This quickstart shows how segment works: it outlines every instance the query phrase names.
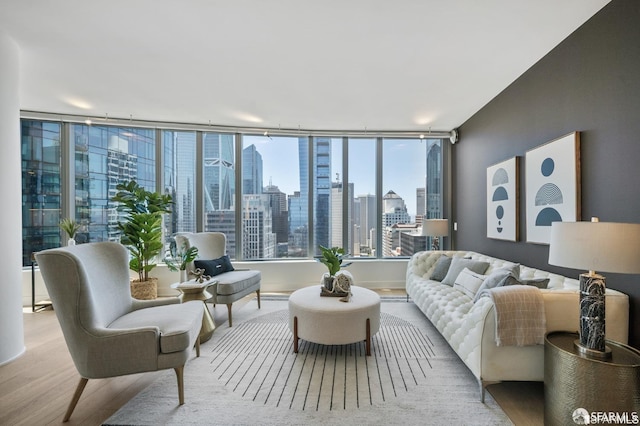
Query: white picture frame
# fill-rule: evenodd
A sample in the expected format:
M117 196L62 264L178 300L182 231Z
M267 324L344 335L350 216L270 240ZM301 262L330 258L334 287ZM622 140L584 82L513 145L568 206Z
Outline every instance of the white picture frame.
M528 151L526 155L526 236L527 242L539 244L549 244L551 223L557 221L564 221L571 222L580 220L580 202L581 198L580 179L580 137L579 132L573 132Z
M520 187L519 183L520 167L520 157L516 156L491 166L487 168L486 184L487 196L487 216L486 221L488 238L512 241L519 241L519 223Z

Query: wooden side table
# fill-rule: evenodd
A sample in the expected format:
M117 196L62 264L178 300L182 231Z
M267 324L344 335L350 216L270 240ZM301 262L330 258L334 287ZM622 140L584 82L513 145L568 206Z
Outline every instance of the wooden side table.
M606 345L612 350L612 357L606 360L590 358L579 354L573 343L578 338L578 334L566 332L550 332L545 338L545 366L544 389L545 404L544 421L545 425L568 425L578 423L574 416L592 416L596 413L615 413L628 417L631 422L633 414L640 414L640 351L627 345L607 340Z
M207 300L214 296L208 292L208 288L214 285L217 285L218 281L214 280L210 280L202 283L194 281L189 281L181 283L175 283L171 285L171 287L181 292L179 297L182 303L183 302L194 300L200 300L203 302L204 312L200 334L200 339L201 343L208 341L211 337L215 329L215 325L214 320L206 304L206 300Z

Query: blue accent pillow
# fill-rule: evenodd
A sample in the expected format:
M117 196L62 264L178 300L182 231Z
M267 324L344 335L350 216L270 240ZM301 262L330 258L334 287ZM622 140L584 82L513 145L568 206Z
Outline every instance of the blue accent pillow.
M210 260L195 260L194 263L195 268L205 269L205 274L213 277L222 273L231 271L235 270L234 269L227 254L219 258Z

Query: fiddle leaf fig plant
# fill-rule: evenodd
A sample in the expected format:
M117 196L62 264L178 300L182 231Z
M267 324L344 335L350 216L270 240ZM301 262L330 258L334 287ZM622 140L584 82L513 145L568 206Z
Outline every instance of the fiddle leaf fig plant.
M148 281L149 273L156 265L156 259L163 249L162 234L162 215L171 212L170 208L173 203L171 195L165 194L160 194L146 190L133 180L125 183L118 184L116 188L118 192L110 200L119 203L117 210L125 213L124 220L119 222L117 226L121 233L121 243L126 246L132 256L129 263L130 269L138 273L139 281Z

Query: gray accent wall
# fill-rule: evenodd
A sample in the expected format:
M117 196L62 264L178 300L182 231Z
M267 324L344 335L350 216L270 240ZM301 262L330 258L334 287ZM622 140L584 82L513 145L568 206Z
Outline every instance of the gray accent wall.
M471 250L577 278L581 271L548 266L548 246L526 243L525 204L525 152L573 131L581 132L581 211L583 221L597 215L601 221L640 223L640 1L613 0L460 127L460 142L452 146L453 166L453 219L459 227L454 237L456 249ZM511 242L488 239L486 235L486 167L514 156L521 156L520 185L520 242ZM640 275L603 274L607 277L607 286L630 294L630 345L640 349Z

